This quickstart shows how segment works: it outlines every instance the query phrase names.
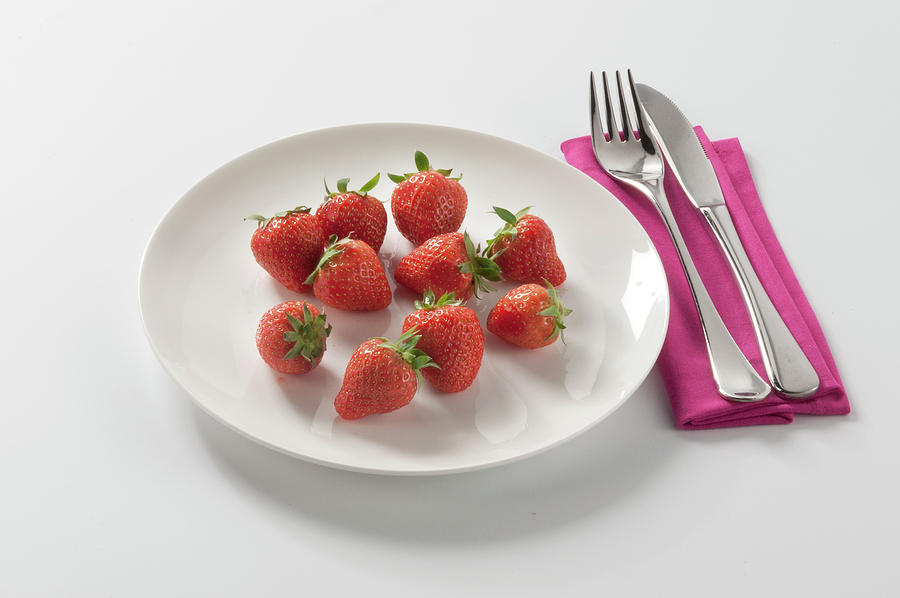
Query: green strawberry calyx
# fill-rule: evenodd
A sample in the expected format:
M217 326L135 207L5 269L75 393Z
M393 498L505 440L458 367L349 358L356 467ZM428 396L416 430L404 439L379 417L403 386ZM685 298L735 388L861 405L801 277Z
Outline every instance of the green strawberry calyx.
M327 201L336 196L349 193L358 195L364 197L378 184L380 177L380 173L375 173L377 174L368 181L358 190L348 190L349 178L342 178L337 181L337 191L333 192L328 188L327 179L323 179L326 192L325 201Z
M473 275L472 283L474 287L474 294L477 299L480 293L485 293L494 290L494 287L486 281L492 281L496 282L502 280L501 270L499 266L494 260L496 256L487 256L481 255L481 250L480 245L476 247L466 231L464 234L464 240L468 261L459 264L459 271L462 273L469 273Z
M251 220L258 222L258 228L264 228L277 218L283 218L294 214L303 213L309 213L311 208L304 206L299 206L292 209L276 213L273 217L268 217L258 214L252 214L243 219L244 221Z
M417 327L413 326L394 341L393 342L386 338L378 336L375 340L383 341L378 346L392 350L398 354L404 362L410 365L415 372L417 377L417 383L421 383L421 369L429 367L441 368L424 351L415 347L421 338L421 334L417 334Z
M566 327L564 320L565 317L572 313L573 310L567 308L562 304L557 291L554 286L544 279L546 290L551 301L551 305L539 312L538 315L545 316L553 318L554 328L553 332L547 337L547 340L553 339L558 335L565 344L565 339L563 331Z
M462 305L463 301L456 299L455 292L444 293L441 297L436 299L432 290L428 289L424 294L422 299L415 301L414 305L417 310L431 310L446 306L457 306Z
M404 173L403 175L388 173L388 177L395 183L399 184L421 172L426 172L433 171L438 173L453 180L458 181L462 178L462 174L456 177L449 177L453 169L436 169L431 166L428 157L421 151L417 150L414 156L414 161L418 172Z
M339 240L336 234L331 234L328 240L328 244L314 269L303 283L307 285L312 285L315 281L319 273L329 261L343 253L344 250L343 245L352 239L349 235Z
M284 332L283 339L290 343L294 343L291 349L284 355L283 359L288 360L299 356L311 363L321 356L325 350L326 344L325 339L331 334L332 326L326 322L326 315L323 313L313 316L307 303L303 303L302 320L289 312L284 312L292 329Z
M503 250L497 251L495 254L494 248L497 242L506 237L514 238L517 234L517 225L520 219L529 212L532 206L527 206L515 213L497 206L493 206L491 213L498 215L504 223L502 227L497 230L494 235L486 244L484 255L499 255Z

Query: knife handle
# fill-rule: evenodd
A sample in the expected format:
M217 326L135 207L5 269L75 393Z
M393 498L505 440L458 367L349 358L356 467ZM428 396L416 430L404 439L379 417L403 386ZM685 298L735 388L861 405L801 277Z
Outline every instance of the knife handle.
M769 386L759 375L743 354L724 324L704 285L691 257L672 213L660 179L656 181L640 181L641 188L645 190L663 219L674 244L683 268L696 306L704 336L713 376L721 395L730 400L744 402L752 402L764 399L771 390Z
M776 390L787 398L799 399L808 397L819 388L819 379L814 368L791 333L760 282L745 251L726 205L700 208L726 254L740 286L750 313L768 376Z

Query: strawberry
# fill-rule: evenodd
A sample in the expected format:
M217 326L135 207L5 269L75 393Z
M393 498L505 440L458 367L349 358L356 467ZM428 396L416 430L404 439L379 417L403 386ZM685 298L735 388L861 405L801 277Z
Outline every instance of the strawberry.
M376 197L367 194L379 182L380 174L376 175L357 191L347 191L349 178L337 180L337 192L332 192L325 181L326 196L324 201L315 212L327 236L334 234L341 238L348 237L364 241L371 246L374 251L378 252L385 237L387 222L387 213L382 203Z
M404 406L410 402L417 391L421 369L436 366L425 352L415 347L420 338L414 328L405 332L393 343L384 338L375 338L362 343L352 355L346 369L342 386L334 400L335 409L343 419L352 420L374 414L390 412Z
M554 287L548 283L546 288L536 284L525 284L514 289L501 298L488 315L487 329L507 341L524 348L535 349L552 344L557 338L563 336L564 318L573 311L563 306Z
M415 151L415 162L418 172L401 175L388 174L389 178L398 185L393 191L391 201L391 209L396 226L403 236L417 246L436 235L457 231L464 219L467 207L467 194L459 182L460 177L450 177L451 169L432 169L428 159L422 151Z
M301 206L291 210L280 212L269 218L256 214L249 216L244 220L257 220L258 226L251 239L251 250L258 264L280 283L292 291L301 292L310 290L309 285L304 282L315 268L326 242L327 238L317 218L309 212L309 208Z
M421 337L417 346L430 356L439 369L427 369L421 373L437 390L448 393L462 391L473 383L481 364L484 348L484 336L476 314L472 309L462 306L453 293L445 294L436 300L433 292L427 291L422 301L415 302L417 310L406 317L402 328L404 332L415 329Z
M432 237L401 260L394 274L396 281L420 295L429 290L437 296L452 292L461 300L465 301L474 294L493 289L485 280L496 281L500 280L500 269L492 259L478 255L480 249L475 247L467 234L453 232Z
M326 340L333 326L326 324L326 315L320 313L314 305L301 301L288 301L275 306L267 311L260 320L256 335L256 344L261 357L267 364L278 372L290 374L303 374L317 366L321 360L326 348Z
M563 283L566 278L565 268L557 255L553 233L545 221L538 217L527 214L531 207L525 208L514 214L507 210L494 206L493 213L497 214L505 223L487 244L485 254L494 257L506 280L538 284L546 281L557 286Z
M328 306L351 311L373 311L383 309L391 303L392 293L382 265L373 249L364 241L345 238L338 240L337 235L331 235L329 243L315 268L306 280L306 284L312 284L315 296Z

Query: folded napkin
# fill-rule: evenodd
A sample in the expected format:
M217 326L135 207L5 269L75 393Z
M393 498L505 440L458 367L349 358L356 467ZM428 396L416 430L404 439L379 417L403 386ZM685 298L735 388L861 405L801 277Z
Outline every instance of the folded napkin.
M594 158L589 137L575 138L562 143L561 148L567 162L591 177L615 195L642 224L660 254L668 279L671 301L670 323L658 363L678 427L686 429L705 429L765 424L786 424L792 422L794 414L835 415L850 413L849 402L822 330L793 272L769 222L758 195L741 146L737 138L711 142L699 126L696 131L711 160L739 235L759 278L780 314L819 375L820 387L812 397L801 401L784 399L773 393L763 401L752 403L728 402L718 394L712 375L700 324L687 281L666 228L650 201L632 190L620 185L605 173ZM667 172L664 186L677 222L708 290L727 327L746 356L763 378L767 378L753 328L739 288L725 257L701 214L689 201L671 173Z

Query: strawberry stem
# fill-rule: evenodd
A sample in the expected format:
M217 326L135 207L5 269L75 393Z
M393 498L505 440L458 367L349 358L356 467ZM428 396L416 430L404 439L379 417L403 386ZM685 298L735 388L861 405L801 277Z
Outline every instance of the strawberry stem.
M380 177L380 173L375 173L377 174L368 181L358 190L348 190L350 178L342 178L337 181L337 192L332 192L329 188L327 182L327 177L324 181L325 191L326 189L325 201L327 201L333 197L348 193L352 193L360 196L365 197L369 191L375 187L379 181Z
M550 317L554 319L554 331L546 338L549 340L554 338L559 335L564 344L565 340L563 331L566 327L564 321L565 316L571 314L573 310L565 307L562 303L559 297L558 292L554 286L544 279L548 295L552 303L552 305L539 312L538 315Z
M377 340L383 341L378 346L393 350L415 371L417 379L417 384L421 383L421 369L428 367L441 368L433 361L430 356L420 349L416 348L416 345L421 338L421 334L417 334L417 327L415 326L405 332L393 342L383 337L377 337Z
M516 227L519 221L524 216L529 212L532 206L527 206L514 214L510 211L497 206L493 206L493 210L489 213L497 214L505 224L495 232L493 237L487 241L483 254L486 256L492 256L496 257L501 252L494 252L494 245L505 236L514 237L518 234Z
M284 355L283 359L288 360L299 356L311 363L323 354L325 347L325 339L331 334L332 326L326 322L326 315L322 313L314 317L309 308L308 304L303 303L302 320L289 312L284 312L293 330L285 331L283 337L285 341L294 343L293 347Z
M417 310L430 310L445 306L456 305L460 305L464 302L456 299L455 291L443 294L439 299L436 299L432 290L428 289L424 294L422 300L416 300L414 304Z
M253 214L248 216L243 219L244 221L251 220L258 222L258 228L265 228L273 220L277 218L283 218L298 213L310 213L310 208L303 206L299 206L292 209L276 213L273 217L268 217L257 214Z
M464 240L467 256L470 260L459 265L459 271L463 273L471 273L473 278L474 294L476 298L480 297L479 293L486 293L494 290L494 287L486 281L498 281L502 280L501 270L494 260L495 256L482 256L480 246L476 247L473 243L467 232L464 232Z
M368 181L359 189L357 193L364 196L372 189L376 186L380 179L380 173L376 173L376 175Z
M333 234L329 237L327 245L315 268L304 282L307 285L312 285L315 281L319 273L331 259L343 253L343 249L342 245L352 238L349 236L339 240L337 236Z
M419 172L431 170L429 161L426 155L420 150L416 150L414 156L414 161Z
M462 178L462 173L457 177L449 177L453 169L437 169L432 167L428 158L422 151L416 150L414 156L414 161L418 172L399 174L388 173L388 177L395 183L399 184L421 172L427 172L431 171L436 172L448 178L458 181Z

